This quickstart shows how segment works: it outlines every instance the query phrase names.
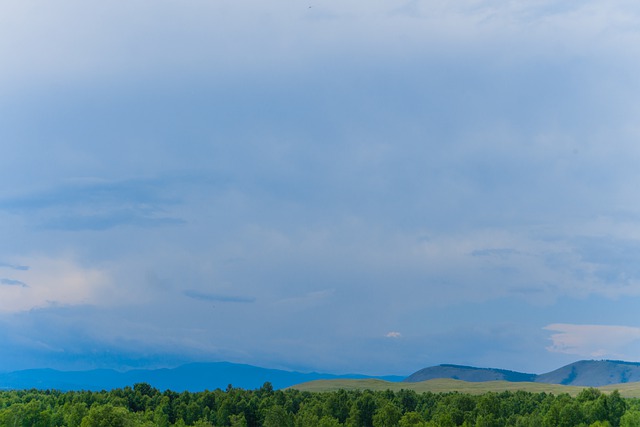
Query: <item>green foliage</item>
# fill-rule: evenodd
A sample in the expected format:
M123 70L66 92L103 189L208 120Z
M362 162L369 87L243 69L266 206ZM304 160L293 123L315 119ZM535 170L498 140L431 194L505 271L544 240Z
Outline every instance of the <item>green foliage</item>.
M230 426L233 427L248 427L247 423L246 418L244 414L239 414L237 415L232 415L230 418Z
M640 427L640 411L633 409L626 412L621 418L620 427Z
M292 414L288 413L282 406L273 406L267 411L264 422L263 427L293 427L293 422L294 420Z
M415 412L406 412L400 419L398 423L399 427L423 427L427 425L426 421L419 413Z
M373 416L377 408L377 404L373 397L373 393L369 391L365 391L363 394L357 397L351 406L349 417L347 421L347 425L355 427L372 427L373 423Z
M110 404L106 404L102 405L96 405L92 406L87 415L82 420L80 426L83 427L131 427L135 425L133 420L134 418L130 412L126 408L120 407L115 407Z
M338 420L332 417L328 416L323 416L320 420L318 426L319 427L338 427L342 425Z
M184 426L215 427L337 427L346 425L360 427L414 426L421 427L542 427L578 426L583 427L640 427L640 400L623 398L616 390L608 394L596 389L584 389L572 397L567 394L532 393L521 391L490 392L482 394L448 393L420 393L405 389L395 391L347 390L313 393L292 389L275 391L269 382L257 390L246 390L230 387L226 390L207 391L199 393L160 391L144 383L121 389L98 392L18 391L0 391L0 427L180 427Z
M381 407L376 411L373 417L373 427L392 427L397 426L402 416L402 413L400 409L396 407L393 403L387 402Z

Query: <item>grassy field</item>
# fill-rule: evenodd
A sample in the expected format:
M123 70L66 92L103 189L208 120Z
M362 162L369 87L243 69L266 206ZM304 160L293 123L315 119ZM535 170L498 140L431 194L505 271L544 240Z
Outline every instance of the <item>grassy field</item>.
M300 384L290 387L297 390L315 392L334 391L339 389L352 390L360 389L381 390L388 390L397 391L401 389L413 390L419 393L426 392L459 392L473 394L480 394L488 392L515 391L520 390L531 392L544 392L556 394L567 393L574 396L586 387L578 386L567 386L541 383L496 381L484 382L468 382L451 379L437 379L414 383L402 382L390 382L372 379L355 379L353 380L318 380ZM604 392L610 392L617 389L623 397L640 397L640 383L628 383L608 386L598 388Z

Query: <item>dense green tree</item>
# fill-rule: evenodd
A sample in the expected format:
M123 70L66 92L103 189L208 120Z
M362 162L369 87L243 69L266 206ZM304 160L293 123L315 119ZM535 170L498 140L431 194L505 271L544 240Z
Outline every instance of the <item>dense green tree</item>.
M618 427L620 424L621 418L624 414L627 408L627 404L618 391L614 390L607 398L607 406L609 410L609 415L608 420L613 427Z
M106 404L102 405L93 405L88 412L87 416L84 417L81 423L81 427L131 427L135 425L131 414L125 407L115 407L110 404Z
M591 387L590 388L586 388L581 391L576 397L576 400L581 403L588 401L594 401L601 397L604 394L599 390L595 388Z
M481 414L476 417L475 427L502 427L503 423L492 413L488 413L484 414Z
M427 423L425 419L417 412L406 412L401 418L398 423L399 427L425 427Z
M564 405L560 410L559 414L558 427L574 427L579 425L584 422L584 414L582 411L581 405L577 401L573 401Z
M454 427L458 425L455 421L453 415L444 411L438 411L434 416L432 420L435 425L442 427Z
M377 405L373 397L371 392L367 390L355 400L351 408L349 417L347 421L348 425L356 427L373 427L373 418L374 414L377 409Z
M332 417L328 416L323 416L320 420L318 426L319 427L340 427L342 424L336 419Z
M270 396L273 395L274 390L273 387L272 383L268 382L265 382L257 392L258 397Z
M482 395L478 398L476 406L477 413L482 416L493 419L498 419L501 415L501 404L499 399L496 393L489 392ZM493 417L486 417L490 415Z
M415 411L418 403L418 396L416 392L412 390L402 389L396 393L393 399L397 406L400 408L403 413Z
M574 398L566 394L557 395L542 393L515 392L487 393L477 396L461 393L416 393L412 391L345 391L322 393L312 393L293 390L275 390L267 383L256 391L233 388L195 393L185 392L159 391L148 384L140 383L130 387L99 392L80 391L70 392L27 390L0 391L0 427L84 427L99 426L164 427L209 426L270 427L335 427L345 425L361 427L396 426L440 427L447 426L478 427L482 426L501 427L620 427L640 426L640 399L623 399L618 392L604 393L597 389L585 389Z
M310 411L302 411L295 417L294 424L295 427L318 427L320 420L319 416L314 413Z
M626 412L621 418L620 427L640 427L640 411L634 409Z
M341 423L345 423L345 422L349 415L350 411L350 398L345 390L338 390L337 392L331 393L325 401L324 405L325 407L324 413L329 416L336 419Z
M63 408L64 416L64 420L65 424L69 427L80 427L82 420L88 413L88 409L86 403L80 402L74 403L66 402Z
M266 413L263 426L266 427L293 427L293 419L292 414L288 413L282 406L272 406Z
M230 418L230 426L233 427L247 427L247 422L245 417L244 414L238 414L236 415L231 415Z
M376 411L373 417L373 427L392 427L397 426L402 416L402 412L391 402L387 402L381 407Z

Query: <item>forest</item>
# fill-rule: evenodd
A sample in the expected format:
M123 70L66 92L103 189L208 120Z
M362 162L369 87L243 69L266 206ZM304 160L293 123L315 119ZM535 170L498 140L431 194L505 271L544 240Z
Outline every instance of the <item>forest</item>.
M344 391L310 393L293 389L275 390L269 382L257 390L247 390L230 386L225 390L186 392L161 391L145 383L138 383L133 386L106 391L9 390L0 392L0 426L48 427L53 426L84 427L127 427L148 426L175 427L188 426L209 427L213 426L256 427L321 427L352 426L356 427L431 426L500 427L504 426L557 427L579 426L584 427L623 427L640 426L640 399L623 399L617 391L606 394L594 388L587 388L574 397L567 394L533 393L523 391L479 394L416 392L410 390L390 391Z

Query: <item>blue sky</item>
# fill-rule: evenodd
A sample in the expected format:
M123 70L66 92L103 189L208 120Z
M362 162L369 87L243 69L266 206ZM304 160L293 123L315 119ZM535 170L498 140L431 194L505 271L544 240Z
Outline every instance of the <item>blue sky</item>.
M640 301L640 207L636 187L640 174L640 82L640 6L628 1L453 1L221 0L88 2L65 0L53 3L25 1L0 4L0 323L0 369L175 366L190 361L231 361L286 369L402 375L442 362L542 372L582 358L640 360L640 322L635 314Z

